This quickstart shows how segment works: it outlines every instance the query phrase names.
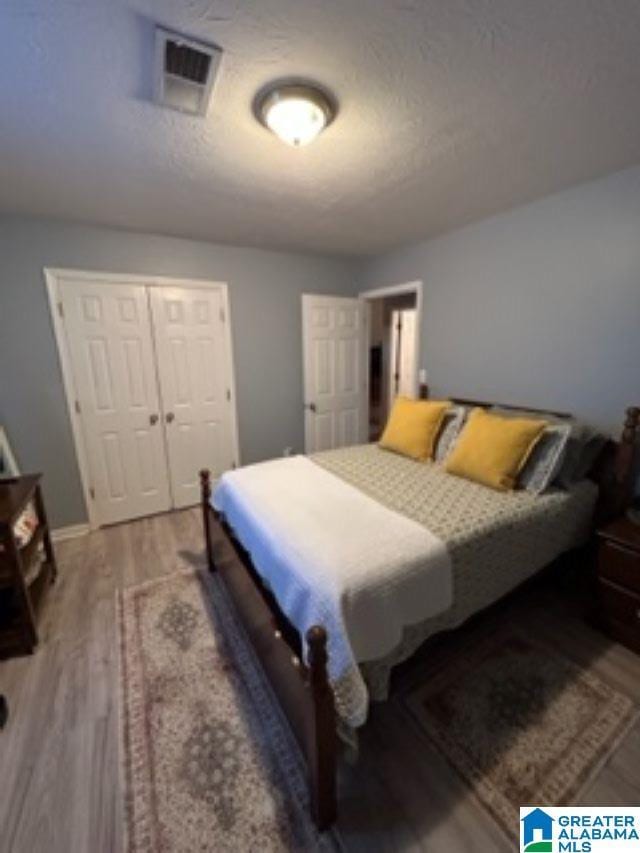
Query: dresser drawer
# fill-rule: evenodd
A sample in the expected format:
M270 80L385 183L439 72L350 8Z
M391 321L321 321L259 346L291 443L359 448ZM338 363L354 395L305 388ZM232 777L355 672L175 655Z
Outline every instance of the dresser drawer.
M599 557L598 570L600 577L640 594L640 553L610 541L606 541L601 544Z
M601 598L605 619L611 635L620 642L636 651L640 651L640 596L601 580L600 586Z

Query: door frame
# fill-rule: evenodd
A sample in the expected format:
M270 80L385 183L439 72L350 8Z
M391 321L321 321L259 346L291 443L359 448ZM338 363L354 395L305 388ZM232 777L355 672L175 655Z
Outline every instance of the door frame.
M415 281L365 290L359 293L358 297L366 301L368 305L373 300L413 293L416 297L416 318L414 356L414 373L415 395L419 396L421 381L420 381L422 349L421 342L421 328L423 304L423 280L415 280ZM370 305L367 312L367 353L370 345L369 337L371 328L370 317Z
M227 283L203 279L120 273L51 267L44 267L43 271L68 412L85 505L90 529L94 530L100 527L94 503L90 493L90 470L84 437L81 415L76 408L77 393L62 313L59 285L61 279L81 284L88 278L105 286L116 286L126 284L143 285L151 287L180 287L192 289L216 289L221 292L223 308L225 315L225 351L229 366L229 382L232 401L231 412L231 434L233 455L237 465L241 465L240 454L237 411L237 399L229 293Z

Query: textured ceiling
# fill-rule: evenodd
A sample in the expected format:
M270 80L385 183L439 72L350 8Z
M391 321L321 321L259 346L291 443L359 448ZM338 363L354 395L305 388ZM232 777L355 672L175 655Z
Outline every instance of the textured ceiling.
M0 209L241 244L369 254L432 235L567 186L640 161L640 2L631 0L154 0L1 0L0 14L3 48L0 57ZM219 44L225 51L210 110L204 120L163 110L150 103L154 21ZM250 109L253 93L270 79L291 75L315 78L333 90L341 106L337 121L310 147L296 151L284 145L253 120Z

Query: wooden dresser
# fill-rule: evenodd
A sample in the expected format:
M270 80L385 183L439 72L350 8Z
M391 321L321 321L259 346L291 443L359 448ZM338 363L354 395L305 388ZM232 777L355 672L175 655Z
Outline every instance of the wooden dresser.
M56 577L56 564L40 485L41 475L28 475L0 481L0 658L32 652L38 643L38 636L36 622L38 606L45 590ZM21 548L14 533L14 524L31 501L37 517L37 525L31 539Z
M600 620L603 626L613 638L640 654L640 527L625 518L620 518L598 530L599 544L597 569L600 598Z

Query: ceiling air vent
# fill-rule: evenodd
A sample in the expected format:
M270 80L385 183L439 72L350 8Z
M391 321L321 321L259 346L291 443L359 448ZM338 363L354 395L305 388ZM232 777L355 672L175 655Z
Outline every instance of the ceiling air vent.
M154 99L156 103L188 114L204 115L207 111L216 74L222 52L218 47L193 40L158 27L156 29Z

